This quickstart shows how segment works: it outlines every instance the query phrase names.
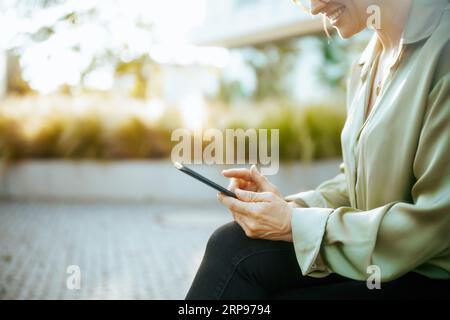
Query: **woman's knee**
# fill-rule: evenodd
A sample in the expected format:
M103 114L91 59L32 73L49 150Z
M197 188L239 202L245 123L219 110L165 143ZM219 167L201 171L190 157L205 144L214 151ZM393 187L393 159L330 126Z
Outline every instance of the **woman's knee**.
M218 228L211 236L207 244L205 256L222 259L226 259L234 261L241 260L247 256L260 252L284 250L291 250L293 251L292 244L285 242L257 239L253 239L246 236L245 232L239 224L235 222L230 222Z
M235 222L230 222L216 229L210 237L208 241L206 249L207 253L217 252L218 251L220 252L236 250L242 246L242 241L245 240L245 234L242 228Z

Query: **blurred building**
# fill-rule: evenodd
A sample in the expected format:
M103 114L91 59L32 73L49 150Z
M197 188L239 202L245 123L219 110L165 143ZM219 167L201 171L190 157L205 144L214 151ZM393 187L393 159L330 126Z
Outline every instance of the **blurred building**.
M231 50L239 48L270 43L285 39L317 34L323 30L322 20L313 17L289 0L278 1L268 0L205 0L204 19L202 23L191 30L189 42L197 49L191 50L187 47L172 48L155 58L164 65L164 88L163 100L185 108L192 108L192 106L182 106L189 103L195 96L197 101L208 95L213 95L218 89L218 75L223 77L230 69L234 77L241 79L251 87L254 76L250 75L239 55L233 54ZM310 91L306 85L303 91Z
M290 0L277 1L269 0L207 0L206 5L206 18L203 25L195 30L192 36L193 42L199 44L215 45L229 47L238 47L247 45L251 45L278 40L285 38L318 33L322 28L322 24L321 19L313 18Z

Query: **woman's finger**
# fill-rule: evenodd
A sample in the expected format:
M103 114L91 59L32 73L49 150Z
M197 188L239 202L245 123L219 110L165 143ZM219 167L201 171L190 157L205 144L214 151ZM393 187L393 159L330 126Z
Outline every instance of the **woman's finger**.
M233 192L237 188L241 189L246 190L254 191L255 187L253 183L242 179L235 178L231 178L228 186L227 189Z
M255 205L255 203L246 202L224 195L221 193L219 193L218 196L219 201L229 208L230 210L238 212L247 215L253 216L257 214L257 209Z
M273 199L273 193L269 192L255 192L244 190L242 190L238 188L237 187L234 191L240 201L241 200L247 202L271 202Z
M261 186L267 183L267 179L258 171L255 165L252 165L250 171L252 179L255 183Z
M262 188L263 190L266 185L267 187L268 182L266 178L258 171L255 165L252 165L250 169L242 168L230 169L222 171L222 173L225 177L230 178L242 179L247 181L252 182L258 187Z
M227 188L229 190L233 192L236 188L240 188L239 187L238 181L234 178L233 178L229 180L231 181L230 182Z
M223 176L229 178L235 178L247 180L252 180L252 175L249 169L245 168L233 168L235 169L231 169L223 170L222 172Z

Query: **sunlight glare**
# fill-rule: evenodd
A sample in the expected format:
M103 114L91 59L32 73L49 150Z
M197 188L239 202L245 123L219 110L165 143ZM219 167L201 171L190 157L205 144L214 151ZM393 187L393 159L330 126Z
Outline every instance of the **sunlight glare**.
M207 106L205 101L203 97L200 93L191 93L184 98L180 104L180 111L183 121L187 128L192 129L201 129L206 119L207 113Z

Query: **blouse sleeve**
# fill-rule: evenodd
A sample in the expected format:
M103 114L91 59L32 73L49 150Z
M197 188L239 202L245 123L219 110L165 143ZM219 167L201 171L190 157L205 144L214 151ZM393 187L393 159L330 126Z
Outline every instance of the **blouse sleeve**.
M343 206L349 206L350 202L348 192L348 187L344 172L344 165L343 162L340 166L340 173L332 179L326 181L321 184L314 190L299 193L287 196L284 200L295 202L301 206L306 207L335 208Z

